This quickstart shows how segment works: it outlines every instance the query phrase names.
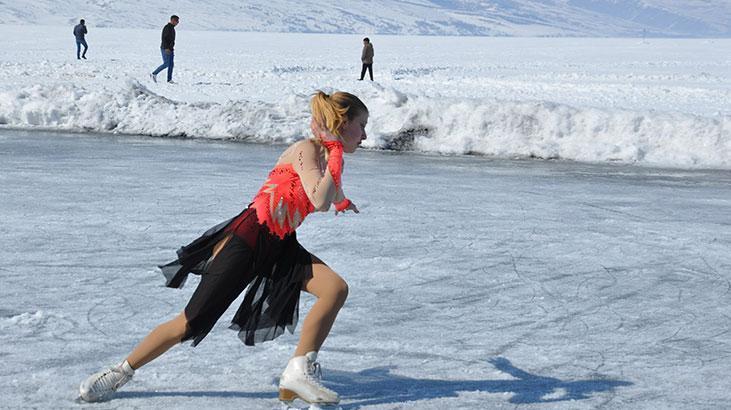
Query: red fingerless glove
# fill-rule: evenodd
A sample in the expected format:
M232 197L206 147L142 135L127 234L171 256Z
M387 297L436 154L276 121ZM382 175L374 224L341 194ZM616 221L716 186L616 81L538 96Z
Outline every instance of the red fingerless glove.
M339 141L322 141L322 145L329 151L328 166L334 181L337 188L341 188L341 178L343 163L343 144Z
M350 200L346 198L346 199L343 200L334 204L337 212L344 212L351 204Z

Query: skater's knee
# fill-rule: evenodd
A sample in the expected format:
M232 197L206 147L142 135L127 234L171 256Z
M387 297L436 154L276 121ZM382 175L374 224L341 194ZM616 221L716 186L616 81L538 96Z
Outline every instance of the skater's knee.
M166 323L168 326L172 337L181 341L189 331L190 327L186 316L184 312L181 312L180 314L170 321Z
M183 312L179 315L180 321L180 329L179 327L180 335L181 339L185 336L190 332L190 325L188 320L184 312Z
M340 280L333 284L332 293L332 297L334 301L338 306L342 306L345 302L349 293L349 289L348 285L344 280L340 279Z

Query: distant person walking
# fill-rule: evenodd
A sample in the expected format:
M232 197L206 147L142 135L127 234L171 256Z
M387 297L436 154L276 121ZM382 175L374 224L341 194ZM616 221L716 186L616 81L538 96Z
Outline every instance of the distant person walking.
M163 63L155 71L151 73L151 77L154 82L157 82L156 75L167 67L167 82L172 84L173 82L172 78L174 63L174 52L175 38L176 34L175 29L179 22L179 17L176 15L172 15L169 22L164 27L162 31L161 51Z
M88 46L85 39L85 35L88 33L87 29L85 25L85 20L81 19L79 24L76 25L73 30L73 33L75 37L77 48L77 59L82 59L80 58L86 59L85 55L88 49ZM80 57L81 49L82 44L84 47L83 53Z
M371 82L373 79L373 70L372 70L374 51L373 46L370 42L369 38L363 38L363 46L361 58L362 64L362 69L359 81L360 80L363 80L365 75L366 70L368 70Z

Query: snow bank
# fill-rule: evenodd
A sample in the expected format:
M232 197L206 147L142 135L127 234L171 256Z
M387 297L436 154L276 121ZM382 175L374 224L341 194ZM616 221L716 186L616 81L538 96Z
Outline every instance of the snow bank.
M282 142L291 140L302 134L307 113L294 111L290 107L303 107L304 103L276 105L262 102L234 101L223 104L207 102L197 103L172 101L151 91L137 81L130 80L123 90L103 89L99 91L91 91L71 85L39 85L16 91L0 93L0 125L23 128L29 127L162 136L249 140L259 142Z
M721 114L709 117L680 113L573 107L544 101L501 101L485 99L442 99L424 95L410 95L393 88L376 87L362 96L371 109L368 139L364 145L376 149L412 150L449 154L480 154L501 157L529 157L591 161L611 161L675 167L731 168L731 116ZM44 128L161 136L240 140L268 143L285 143L301 138L308 130L308 95L295 95L277 104L257 101L199 102L178 102L158 95L135 80L129 80L122 90L104 89L92 91L73 85L41 85L0 93L0 125L16 128Z
M13 333L28 334L33 333L43 328L48 319L48 315L41 311L37 311L33 313L26 312L5 317L0 317L0 329L7 333Z
M566 159L582 161L612 161L678 167L700 167L731 168L731 116L719 115L708 117L679 113L574 107L543 101L501 101L479 100L450 101L421 96L407 96L392 89L384 91L369 103L377 102L378 114L371 121L380 137L376 147L405 147L422 151L453 154L474 153L502 157L528 157Z
M29 326L33 327L43 323L46 317L41 311L37 311L33 313L26 312L19 314L0 318L0 326L4 327L13 326Z

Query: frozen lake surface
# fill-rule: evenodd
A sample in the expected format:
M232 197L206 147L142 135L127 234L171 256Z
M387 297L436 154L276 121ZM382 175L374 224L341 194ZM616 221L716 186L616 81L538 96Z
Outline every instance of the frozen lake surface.
M341 393L344 409L400 409L549 408L718 409L729 404L731 379L731 172L723 170L680 170L556 161L518 161L366 151L347 157L343 184L348 195L362 209L359 215L312 214L299 231L300 241L346 278L351 294L321 354L326 384ZM154 326L181 311L198 281L193 277L183 290L166 289L155 265L172 259L175 250L210 226L241 211L257 190L283 147L210 141L7 131L0 131L0 250L2 286L0 292L0 396L8 407L76 408L77 385L87 375L119 360ZM140 371L115 399L92 408L278 408L275 382L294 348L297 335L286 335L272 342L248 349L227 326L231 311L196 349L181 345ZM313 302L306 295L301 302L301 319Z

